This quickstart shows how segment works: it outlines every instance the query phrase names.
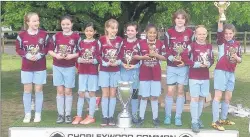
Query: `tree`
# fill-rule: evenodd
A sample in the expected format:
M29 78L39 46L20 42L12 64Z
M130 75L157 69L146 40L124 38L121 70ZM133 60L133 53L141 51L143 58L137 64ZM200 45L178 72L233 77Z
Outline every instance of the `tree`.
M25 13L32 11L39 13L41 23L41 27L47 30L60 30L60 17L67 14L72 15L74 19L74 30L80 31L82 26L87 22L91 21L98 27L98 32L103 34L104 30L104 25L105 21L111 18L117 19L119 23L119 35L123 35L123 28L126 23L130 21L136 21L143 29L149 23L154 23L160 27L168 27L172 26L172 15L176 10L181 8L185 10L190 14L191 20L191 24L201 24L205 25L209 29L215 31L216 27L216 23L218 16L218 11L212 2L174 2L134 1L110 2L100 2L76 1L62 2L58 1L40 2L37 1L33 2L2 2L2 16L1 20L3 24L10 26L18 31L23 25L23 17ZM231 4L228 8L225 13L229 23L235 23L237 28L243 27L245 23L246 24L250 24L250 2L231 2Z
M163 3L159 5L164 6L168 6L168 11L160 13L156 13L152 18L155 22L157 24L161 26L168 27L172 25L171 21L172 13L178 9L181 8L185 10L190 16L191 20L191 24L195 25L202 24L206 26L209 30L216 31L217 25L218 15L218 10L216 6L215 7L214 2L210 2L206 1L208 2L160 2ZM227 18L227 23L232 23L236 25L236 28L238 28L242 30L241 27L245 24L250 24L250 3L248 2L231 2L230 6L229 6L225 12L225 14Z
M100 31L103 31L104 23L107 20L111 18L117 19L120 23L119 28L119 33L122 34L123 30L123 26L130 21L135 21L139 24L146 24L152 15L157 12L156 8L158 4L157 2L82 2L76 1L78 2L4 2L4 6L2 9L4 13L3 16L3 23L6 24L11 25L15 28L20 29L23 25L23 17L26 12L33 11L39 13L41 21L42 27L48 30L60 30L60 25L58 19L62 16L66 14L73 15L75 20L75 24L74 29L80 30L82 25L83 24L88 21L92 21L96 24Z

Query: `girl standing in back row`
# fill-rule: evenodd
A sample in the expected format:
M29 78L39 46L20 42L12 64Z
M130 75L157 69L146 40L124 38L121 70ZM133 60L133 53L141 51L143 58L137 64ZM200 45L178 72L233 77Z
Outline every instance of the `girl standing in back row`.
M176 106L175 125L177 126L181 126L182 124L182 117L181 119L184 104L185 100L184 91L184 86L188 84L188 66L185 65L183 61L186 58L184 58L182 53L187 47L187 45L191 43L193 38L193 31L190 29L186 27L188 23L188 14L183 10L177 10L173 15L173 22L175 26L171 28L166 32L165 36L164 43L166 47L167 61L167 69L166 73L167 79L166 77L168 87L167 90L168 90L165 99L165 117L164 124L168 125L171 124L171 113L173 101L173 96L175 91L176 92L177 90L178 96L177 94Z
M139 78L140 82L139 89L139 95L142 97L140 101L140 111L139 118L137 126L141 126L144 122L144 118L147 105L147 100L150 99L152 110L153 116L152 120L155 127L159 126L160 122L158 118L158 98L161 93L161 60L165 60L166 51L165 47L161 41L157 39L157 36L158 32L156 26L153 24L149 24L146 28L146 35L147 39L143 40L140 41L135 50L135 52L139 52L140 55L135 55L134 58L138 60L141 60L142 64L140 66Z
M235 123L227 118L229 106L234 88L235 82L235 76L234 72L235 72L236 65L242 61L241 56L241 47L239 42L235 40L234 35L235 37L236 30L234 25L232 24L225 24L224 27L222 22L218 21L217 43L218 45L219 55L215 70L214 71L214 86L215 92L212 106L213 118L212 126L213 128L218 130L223 131L225 130L223 126L224 125L234 125ZM223 94L224 92L224 100L221 105L221 117L219 120L219 108L221 100ZM223 9L219 9L220 14L221 13Z
M133 90L131 102L132 114L132 121L135 125L138 121L137 116L138 107L139 103L138 98L139 76L139 69L140 65L138 60L133 59L133 56L139 53L134 51L136 48L139 41L136 37L136 36L138 32L138 26L136 23L132 22L126 25L126 32L127 38L123 40L120 53L122 58L122 64L120 68L121 72L121 80L124 81L132 81L133 83Z
M45 55L47 54L47 50L49 35L44 31L39 29L39 25L40 23L38 14L33 12L29 12L24 16L25 27L27 30L20 32L17 37L16 44L16 53L22 57L21 79L21 83L24 84L23 101L24 106L25 116L23 120L23 123L29 123L31 119L31 101L33 84L34 84L35 94L35 115L34 122L40 122L41 120L41 116L43 101L43 84L46 84L46 79L47 75L46 70L46 60Z
M118 25L119 25L117 21L113 19L110 19L105 22L105 35L101 37L100 36L99 53L98 62L100 62L99 81L99 86L101 86L102 90L102 104L101 102L102 108L102 121L101 126L106 126L108 125L113 126L117 123L115 123L114 115L116 103L116 93L118 81L120 80L120 70L119 66L121 63L121 58L122 57L118 56L120 51L121 46L122 38L118 36L116 36L118 31Z
M96 103L96 98L95 94L98 89L99 89L98 84L98 64L97 60L98 48L98 41L94 39L94 36L96 32L96 28L92 22L88 23L87 23L83 30L86 37L86 38L79 43L79 56L77 60L78 63L79 81L78 87L79 85L78 93L79 95L77 105L77 115L72 123L73 124L83 124L85 125L96 122L95 121L94 115L95 111ZM86 119L82 119L82 114L84 103L84 97L86 92L89 92L89 115L86 115Z
M78 33L72 31L73 24L72 19L70 16L64 16L61 18L61 22L62 32L59 32L54 35L53 35L51 43L49 47L49 53L53 58L53 85L57 87L57 106L58 116L56 122L59 123L70 123L72 122L71 113L73 97L72 96L72 90L75 86L75 77L76 69L75 67L76 59L78 56L78 46L81 39Z

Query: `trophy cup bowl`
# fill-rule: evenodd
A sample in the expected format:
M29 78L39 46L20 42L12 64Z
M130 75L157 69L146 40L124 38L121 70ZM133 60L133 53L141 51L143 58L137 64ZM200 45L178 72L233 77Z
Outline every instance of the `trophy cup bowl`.
M235 59L231 56L237 52L237 49L233 47L230 47L229 50L229 59L231 63L236 63Z
M130 82L121 81L119 82L118 83L118 98L120 101L122 105L122 109L123 109L118 115L117 122L117 126L121 128L128 128L132 126L131 121L131 115L129 111L128 110L128 103L130 102L132 95L131 93L132 89L132 83L134 82L128 81Z
M62 57L65 57L67 53L67 45L59 45L59 52Z
M129 53L131 52L126 52L125 54L126 66L129 67L130 65L131 60L132 61L133 56L133 52Z
M226 17L224 13L224 12L230 4L230 2L221 1L219 2L214 2L214 5L218 8L222 8L223 9L223 13L220 14L220 16L219 20L223 22L226 21Z
M155 53L156 53L156 45L154 44L149 44L149 55L152 59L153 58Z
M184 50L185 49L183 45L179 43L180 44L175 45L174 51L175 50L177 54L175 57L175 59L180 60L180 55Z
M39 47L32 47L30 51L31 55L36 55L39 51Z

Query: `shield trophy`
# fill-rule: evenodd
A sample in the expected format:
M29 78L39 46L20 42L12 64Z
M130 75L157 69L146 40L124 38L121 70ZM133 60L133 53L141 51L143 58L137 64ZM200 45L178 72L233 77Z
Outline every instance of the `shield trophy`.
M131 81L127 82L123 81L119 81L118 84L118 98L120 101L122 105L123 110L118 115L117 122L117 126L121 128L128 128L132 126L131 121L131 115L129 111L128 110L128 103L130 102L132 95L131 93L132 89L132 84L133 82Z

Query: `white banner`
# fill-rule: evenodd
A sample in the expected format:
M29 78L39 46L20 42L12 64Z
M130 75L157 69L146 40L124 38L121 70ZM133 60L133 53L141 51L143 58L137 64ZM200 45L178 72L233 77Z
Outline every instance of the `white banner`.
M234 130L219 131L211 130L201 130L201 132L197 134L192 132L190 129L175 129L153 128L85 128L81 127L81 128L76 127L72 128L66 127L68 128L45 128L25 127L11 127L13 128L9 128L9 137L239 137L239 132Z

